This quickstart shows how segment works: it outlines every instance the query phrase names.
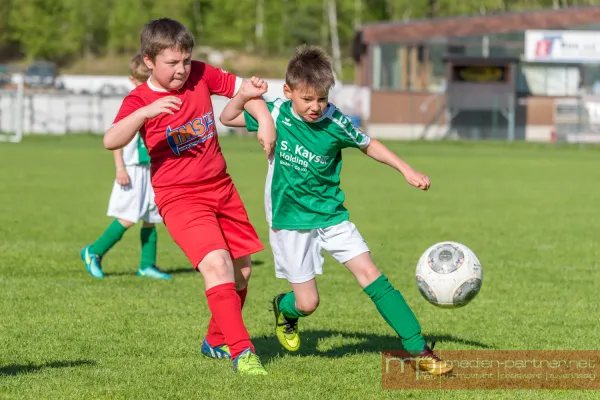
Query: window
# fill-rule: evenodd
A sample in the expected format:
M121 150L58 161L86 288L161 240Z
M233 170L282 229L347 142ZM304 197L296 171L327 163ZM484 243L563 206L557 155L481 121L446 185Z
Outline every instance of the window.
M428 91L431 72L429 50L427 46L423 44L392 44L388 43L374 46L373 51L373 73L372 80L374 90L399 90Z
M394 43L383 43L373 47L373 89L400 89L400 56L399 52L400 46Z
M596 64L585 64L581 66L581 77L582 85L588 93L596 94L600 94L600 65Z
M430 65L429 74L430 74L429 79L428 91L433 92L440 92L444 90L446 79L446 72L445 63L443 62L443 58L447 51L446 43L433 43L428 45L428 52Z
M579 66L559 65L535 64L523 64L518 72L517 87L518 94L537 96L574 96L579 93L580 83L580 70Z

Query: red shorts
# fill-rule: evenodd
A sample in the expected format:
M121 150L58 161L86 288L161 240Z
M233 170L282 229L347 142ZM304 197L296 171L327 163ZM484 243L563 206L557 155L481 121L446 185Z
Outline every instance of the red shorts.
M195 269L207 254L215 250L223 249L228 250L233 260L242 257L264 250L264 248L254 228L250 222L244 205L230 177L214 183L192 187L160 189L156 194L156 200L160 213L169 232L173 239L183 251Z

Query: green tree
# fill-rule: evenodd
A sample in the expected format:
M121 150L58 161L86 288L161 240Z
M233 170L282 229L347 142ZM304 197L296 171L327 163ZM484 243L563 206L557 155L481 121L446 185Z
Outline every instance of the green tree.
M83 41L81 30L77 25L72 23L72 17L75 10L71 1L67 0L19 0L18 5L10 8L8 24L11 31L10 38L19 42L22 49L28 59L45 59L61 63L68 62L81 49Z

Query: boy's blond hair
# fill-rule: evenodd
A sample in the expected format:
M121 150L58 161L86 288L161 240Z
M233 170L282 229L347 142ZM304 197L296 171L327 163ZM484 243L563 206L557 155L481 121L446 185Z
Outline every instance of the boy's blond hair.
M149 79L152 71L148 68L144 62L142 54L138 52L131 60L129 65L130 75L138 82L142 83Z
M335 83L335 79L331 62L329 57L325 51L318 46L308 45L301 45L296 48L294 56L288 62L286 73L286 84L293 90L300 87L306 89L322 92L328 91Z
M141 34L141 54L147 56L153 61L160 52L166 49L173 49L178 51L191 53L195 44L193 34L182 24L175 20L167 18L163 18L150 21L144 25Z

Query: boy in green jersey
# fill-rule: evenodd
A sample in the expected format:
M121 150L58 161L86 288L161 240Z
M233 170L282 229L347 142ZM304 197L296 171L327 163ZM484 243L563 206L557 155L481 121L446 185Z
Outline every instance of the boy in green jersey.
M276 276L289 280L292 291L276 296L273 301L278 341L289 351L297 351L300 346L298 319L312 314L320 303L315 276L322 273L323 257L320 250L324 250L349 269L384 319L400 337L404 348L412 357L411 362L417 369L436 374L445 374L452 370L451 365L439 359L425 341L418 321L403 297L373 263L368 246L352 222L344 205L344 194L340 187L340 174L342 163L342 149L349 147L357 148L373 159L388 165L402 173L410 185L426 191L430 185L428 177L412 168L377 140L370 138L332 104L328 102L328 92L335 82L330 60L324 51L315 46L300 46L288 64L284 92L286 98L267 103L276 126L277 134L276 150L269 163L265 192L265 209L270 228L270 242L274 255ZM263 81L254 77L244 85L238 94L227 104L220 117L222 123L231 126L246 126L249 131L257 131L258 122L244 110L245 102L264 93Z

